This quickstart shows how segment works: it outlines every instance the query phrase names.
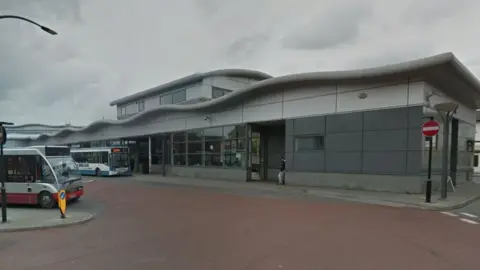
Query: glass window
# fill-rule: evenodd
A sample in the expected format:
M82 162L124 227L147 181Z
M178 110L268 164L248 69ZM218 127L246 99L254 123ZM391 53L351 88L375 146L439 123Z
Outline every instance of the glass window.
M192 130L187 132L188 137L188 141L202 141L203 139L203 130Z
M221 154L206 154L205 157L205 165L208 166L223 166L222 158Z
M7 156L6 158L7 182L35 182L35 174L36 156L22 156Z
M479 156L478 155L474 155L474 165L472 166L477 167L478 167L479 161Z
M163 156L162 154L156 154L158 155L153 155L151 156L151 160L152 164L160 165L162 164Z
M224 95L225 94L224 90L219 88L213 87L212 92L212 98L218 98Z
M188 165L191 166L203 166L202 155L203 154L189 154L188 157Z
M174 104L182 102L186 100L186 90L182 90L177 92L176 92L172 94L173 98L173 102Z
M202 142L189 142L188 145L188 153L191 154L201 154L203 153Z
M42 183L48 183L53 184L57 181L55 181L55 177L52 171L44 159L42 158L41 162L42 166L42 177L43 178L39 179Z
M175 165L186 165L186 159L185 154L174 154L173 159L174 166Z
M235 153L237 151L242 151L246 148L245 147L244 139L235 139L231 140L225 140L224 143L224 150L226 153L229 152Z
M140 112L144 111L145 107L145 101L141 101L137 102L138 107L138 111Z
M214 128L209 128L204 130L204 134L205 140L221 140L223 137L223 128L221 127L216 127Z
M221 153L223 149L222 150L223 146L222 141L206 141L205 144L205 153Z
M186 153L186 145L183 141L183 143L176 143L172 144L173 153L176 154L182 154Z
M228 167L243 167L245 162L245 153L243 152L237 152L235 153L225 154L224 157L224 165Z
M296 151L304 151L315 150L319 150L323 149L324 143L324 137L322 136L311 136L307 137L298 137L295 139L295 143Z
M245 126L243 125L239 125L235 126L225 126L224 129L224 137L228 139L231 138L241 138L245 137Z
M178 142L182 142L186 141L186 133L184 132L180 132L178 133L174 133L173 136L173 142L177 143Z
M162 96L160 98L160 103L161 105L168 104L172 104L173 102L173 98L171 94L166 95Z

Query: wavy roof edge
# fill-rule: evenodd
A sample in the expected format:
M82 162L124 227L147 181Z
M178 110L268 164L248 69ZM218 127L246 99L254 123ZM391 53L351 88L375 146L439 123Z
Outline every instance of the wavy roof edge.
M246 88L237 90L225 96L205 102L188 105L164 105L154 109L145 111L123 120L98 120L78 130L68 128L59 131L50 135L46 134L41 135L38 139L41 140L54 137L63 137L75 132L87 133L91 131L111 125L122 125L131 123L147 116L168 112L181 112L203 110L217 106L229 102L236 101L251 92L284 84L289 84L301 82L316 82L320 81L329 82L336 82L350 80L372 78L417 71L445 64L449 64L458 71L463 78L475 91L480 97L480 82L453 54L449 52L406 62L371 68L342 71L315 72L287 75L263 80L252 84Z
M34 123L28 123L30 124L25 124L9 126L4 126L8 129L15 129L29 127L35 127L54 128L70 128L79 129L84 127L82 126L64 125L53 125Z
M127 103L153 94L169 88L178 87L201 80L204 78L215 76L222 76L241 77L246 78L257 79L262 80L272 78L272 76L263 72L254 70L244 69L220 69L202 73L196 73L177 79L161 85L126 96L115 100L110 102L109 105L112 106L119 104Z

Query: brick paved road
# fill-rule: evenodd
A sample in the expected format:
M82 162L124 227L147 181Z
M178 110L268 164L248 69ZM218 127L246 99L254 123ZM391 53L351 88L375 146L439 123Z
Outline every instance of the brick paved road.
M307 202L288 198L280 199L223 194L205 190L129 184L119 184L115 181L101 180L86 184L87 198L104 204L104 210L99 218L87 224L69 228L32 232L24 232L0 235L0 270L36 269L117 270L199 269L214 270L259 269L353 269L357 270L434 269L478 269L478 250L480 235L480 226L475 226L437 212L356 204L344 204L325 202Z

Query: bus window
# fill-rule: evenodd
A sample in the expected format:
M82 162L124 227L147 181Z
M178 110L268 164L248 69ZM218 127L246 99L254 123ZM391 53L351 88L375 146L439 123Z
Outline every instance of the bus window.
M53 184L56 182L55 177L52 171L45 160L42 159L41 161L42 167L42 174L41 179L40 179L42 183L48 183Z
M478 165L479 161L479 156L478 155L474 155L474 167L478 167L479 163Z
M20 183L23 182L35 182L35 156L23 156L19 155L17 156L8 156L6 159L7 181L8 182Z

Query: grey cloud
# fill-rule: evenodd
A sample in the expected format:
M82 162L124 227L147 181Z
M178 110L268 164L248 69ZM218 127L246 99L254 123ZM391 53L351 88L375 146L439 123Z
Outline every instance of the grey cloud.
M460 13L464 10L470 8L479 2L475 0L463 0L459 1L445 0L423 0L421 1L412 1L404 11L403 16L406 22L424 26L433 24L438 21L451 18Z
M435 54L434 44L427 41L421 40L413 41L415 40L410 40L410 42L403 43L404 46L395 47L377 48L372 48L372 52L362 57L359 57L354 63L354 67L359 68L363 68L380 66L398 63L413 60L419 58L430 56Z
M356 39L359 33L359 26L364 20L369 18L372 10L371 5L368 5L367 2L359 0L348 5L338 5L331 9L327 9L313 16L308 22L293 29L283 37L281 42L285 48L293 49L316 50L330 48L335 46L352 42Z
M448 2L431 0L420 1L408 0L395 3L383 0L336 0L254 1L188 0L168 1L146 0L0 0L0 13L12 13L28 16L58 31L59 35L53 37L28 24L7 20L0 21L0 112L2 119L18 123L41 122L48 124L61 124L68 120L75 124L86 124L102 117L113 118L116 114L115 108L109 107L108 101L198 71L207 71L214 68L237 67L259 69L271 74L339 69L380 65L421 57L446 50L461 54L464 61L480 59L477 49L480 44L480 38L454 29L467 29L478 22L476 11L477 2L460 1L463 7L450 14ZM405 12L442 16L448 14L448 28L433 17L428 31L417 25L412 26ZM428 6L429 2L437 15L409 9L411 3Z
M266 34L255 34L253 35L237 39L228 46L226 50L226 56L229 60L238 61L244 60L246 56L248 58L252 57L264 47L269 40L269 36Z

